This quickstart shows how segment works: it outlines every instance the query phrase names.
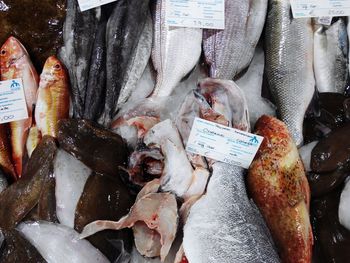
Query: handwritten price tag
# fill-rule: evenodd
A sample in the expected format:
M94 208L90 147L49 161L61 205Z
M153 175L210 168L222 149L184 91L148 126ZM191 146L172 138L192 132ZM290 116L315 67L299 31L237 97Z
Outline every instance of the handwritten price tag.
M329 16L333 17L338 16L346 16L350 15L350 0L295 0L291 0L291 3L293 15L294 18L317 17L324 17Z

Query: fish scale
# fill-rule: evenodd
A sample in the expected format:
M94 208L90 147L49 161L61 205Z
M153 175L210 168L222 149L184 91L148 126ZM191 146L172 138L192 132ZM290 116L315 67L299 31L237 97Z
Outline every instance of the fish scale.
M278 112L280 117L286 124L294 140L299 147L303 141L302 127L305 113L312 99L315 89L315 84L313 68L313 32L310 19L302 18L293 20L289 0L270 0L265 35L266 59L266 72L269 88L278 108Z

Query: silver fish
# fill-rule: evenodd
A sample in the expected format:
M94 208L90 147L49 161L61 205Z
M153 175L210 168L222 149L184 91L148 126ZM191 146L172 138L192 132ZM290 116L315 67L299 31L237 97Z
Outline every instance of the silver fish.
M117 107L120 108L129 98L136 87L144 72L147 66L151 54L153 31L152 20L150 12L149 12L144 28L141 34L139 42L131 62L128 67L127 74L128 77L124 80L124 84L122 86L119 97Z
M274 116L276 115L276 109L274 105L270 101L266 99L261 96L262 92L263 79L265 58L264 52L261 46L257 46L253 59L246 73L241 77L235 81L237 85L241 88L244 93L247 100L248 107L251 127L253 127L258 118L264 114Z
M332 92L343 93L347 84L349 72L348 71L348 39L346 27L344 20L341 18L328 28L323 26L316 30L314 34L314 66L316 85L319 92Z
M313 31L311 23L311 19L303 18L293 19L289 0L270 0L265 35L266 58L265 69L269 87L276 104L280 118L285 122L296 144L299 146L303 143L303 122L306 111L312 99L315 89L315 82L313 68Z
M245 186L244 173L243 169L232 165L218 162L213 165L213 172L207 188L207 193L192 206L190 213L184 228L184 235L183 244L185 255L190 263L214 262L227 263L249 262L258 263L267 262L269 263L280 262L269 233L261 215L255 205L248 199Z
M203 48L206 61L210 68L210 77L215 78L228 79L232 80L239 73L248 66L253 57L254 51L263 30L266 15L267 5L267 0L257 0L253 1L247 0L225 0L225 30L204 30L203 35Z
M157 0L156 5L154 27L154 39L152 51L152 60L157 73L157 79L155 88L151 96L166 96L170 95L178 84L195 66L199 59L201 53L202 35L202 29L192 28L170 27L166 25L165 16L166 0Z

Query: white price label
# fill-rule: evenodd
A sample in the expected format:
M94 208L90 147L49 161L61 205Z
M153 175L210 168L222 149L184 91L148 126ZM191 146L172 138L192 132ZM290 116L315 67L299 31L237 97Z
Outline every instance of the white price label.
M254 158L263 140L263 137L236 129L231 128L198 118L195 118L186 148L188 152L201 155L215 160L239 166L248 169Z
M295 18L312 17L316 17L329 16L333 17L340 16L346 16L350 15L350 0L291 0L292 11Z
M166 0L166 21L169 26L184 27L198 28L217 29L224 29L225 25L225 0Z
M78 0L79 5L81 12L94 8L95 8L102 5L110 3L115 1L117 0Z
M28 114L22 80L20 79L12 79L14 80L0 81L0 124L21 120L28 118Z
M328 26L331 25L332 19L332 17L328 16L326 17L319 17L317 20L317 24L324 25Z

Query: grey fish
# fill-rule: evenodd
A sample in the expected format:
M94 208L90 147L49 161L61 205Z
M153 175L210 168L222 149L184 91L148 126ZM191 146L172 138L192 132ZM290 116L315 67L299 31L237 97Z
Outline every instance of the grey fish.
M215 78L228 79L232 80L239 73L248 66L253 57L254 51L263 30L266 14L268 0L257 0L253 1L247 0L225 0L225 30L204 30L203 35L203 48L206 61L210 69L210 77Z
M313 68L313 32L311 23L311 19L303 18L293 19L289 0L270 0L265 35L265 45L266 49L265 70L269 87L277 107L279 116L286 124L296 144L299 146L303 143L303 122L306 111L312 99L315 89L315 82Z
M130 97L133 91L135 90L139 80L140 80L148 64L149 59L151 54L152 42L153 32L152 19L149 11L146 19L146 23L141 35L134 55L131 62L128 67L127 74L128 78L125 78L120 94L118 101L117 107L120 108Z
M103 8L100 21L97 30L94 44L92 53L88 79L87 86L84 109L84 113L83 118L91 120L96 121L102 112L104 108L104 102L106 83L106 38L105 40L107 22L107 18Z
M218 162L213 165L213 172L207 188L207 193L192 206L190 213L184 228L184 233L183 246L188 262L195 263L209 262L232 263L245 262L256 263L268 262L269 263L280 262L268 230L261 215L255 205L248 199L245 186L244 173L243 169L232 165Z
M0 193L5 190L8 186L8 183L5 175L1 168L0 169Z
M73 103L73 116L77 118L81 118L84 112L85 98L89 73L90 61L96 33L101 14L101 9L99 8L92 9L84 12L80 12L77 1L75 0L67 0L67 12L63 30L63 35L64 45L60 51L59 58L63 61L69 72L71 87L71 91Z
M166 0L157 0L156 3L154 19L154 38L152 52L152 58L153 64L157 72L157 79L155 88L153 92L152 96L167 96L171 95L173 91L179 83L195 66L199 59L201 53L202 35L202 29L195 28L169 27L166 23L165 18L166 4Z
M121 89L124 82L127 77L127 70L132 58L133 57L140 39L140 37L146 23L149 11L148 0L143 1L133 0L119 0L116 3L112 13L108 20L106 37L107 43L107 53L106 66L107 70L106 97L104 112L102 118L104 124L107 128L117 112L117 104Z
M343 93L348 81L348 37L345 23L343 19L339 18L340 19L329 27L321 26L314 34L314 66L316 85L319 92L332 92Z

